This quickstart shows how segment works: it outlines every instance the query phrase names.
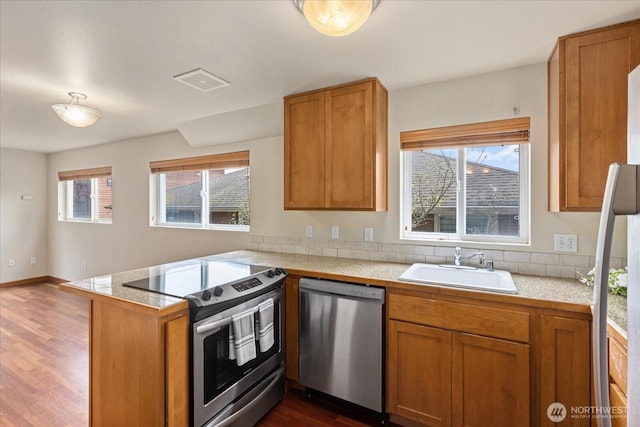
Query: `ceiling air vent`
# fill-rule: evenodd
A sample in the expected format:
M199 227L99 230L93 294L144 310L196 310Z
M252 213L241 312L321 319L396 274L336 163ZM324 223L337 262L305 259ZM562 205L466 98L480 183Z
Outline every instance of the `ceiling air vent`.
M230 85L230 83L200 68L174 76L174 79L178 81L203 92L206 92L228 86Z

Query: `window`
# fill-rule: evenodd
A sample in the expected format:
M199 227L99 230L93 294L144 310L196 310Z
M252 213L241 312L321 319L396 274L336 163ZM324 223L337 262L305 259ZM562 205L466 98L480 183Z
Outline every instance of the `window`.
M59 172L59 220L111 223L112 219L112 186L111 167L87 169Z
M152 199L152 225L239 230L249 231L249 151L232 153L154 162L150 164L152 175L153 194L157 195L155 204Z
M518 243L529 243L529 167L528 163L530 118L520 118L405 132L401 132L402 166L402 237L408 239L423 239Z

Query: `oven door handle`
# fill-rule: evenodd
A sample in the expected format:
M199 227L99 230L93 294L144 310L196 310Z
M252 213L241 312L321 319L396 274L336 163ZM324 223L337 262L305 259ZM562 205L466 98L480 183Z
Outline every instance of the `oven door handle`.
M266 379L271 381L266 385L262 391L250 401L243 404L241 408L217 424L215 419L205 426L207 427L216 426L217 427L225 427L232 424L246 413L252 410L254 406L260 403L264 395L271 391L275 387L277 386L284 373L284 368L281 367L273 373L272 373L270 378Z
M199 334L203 334L212 331L216 331L229 324L232 322L232 317L227 317L222 319L196 327L196 332ZM257 306L252 309L253 313L259 312Z

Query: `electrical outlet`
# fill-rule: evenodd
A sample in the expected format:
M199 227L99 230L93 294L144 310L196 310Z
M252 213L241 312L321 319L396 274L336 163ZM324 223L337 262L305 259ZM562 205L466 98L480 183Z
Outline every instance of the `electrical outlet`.
M307 225L306 228L306 237L308 238L312 238L313 236L313 226L311 225Z
M334 239L339 239L339 226L332 226L331 229L331 238Z
M364 231L364 240L367 241L373 241L373 228L365 228Z
M13 259L9 259L8 262L8 266L11 267L15 267L15 260Z
M554 234L554 251L559 252L578 252L578 236L575 234Z
M30 263L33 265L35 265L37 261L36 256L32 256L30 260Z

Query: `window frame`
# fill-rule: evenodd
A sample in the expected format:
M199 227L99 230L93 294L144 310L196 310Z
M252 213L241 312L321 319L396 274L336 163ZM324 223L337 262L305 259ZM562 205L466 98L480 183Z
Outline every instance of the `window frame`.
M248 174L250 175L249 151L238 152L169 160L159 161L150 163L151 174L150 179L150 226L156 227L228 231L250 232L250 216L248 224L213 224L209 222L209 170L216 170L238 168L248 168ZM166 217L166 173L181 171L200 171L200 223L178 222L167 222ZM249 204L250 202L250 187L249 189Z
M529 127L529 118L522 118L504 120L406 132L401 133L402 150L400 155L400 240L433 241L468 242L488 244L530 245L530 207L531 191ZM466 148L489 145L519 145L519 236L480 234L468 234L467 229L466 200L466 169L467 163ZM456 233L412 231L413 218L412 179L412 169L411 160L413 151L437 149L438 148L457 150L456 171ZM499 130L511 126L515 127L526 128L526 140L518 142L512 137L507 137ZM471 142L477 135L478 144ZM504 138L504 144L497 142Z
M98 214L100 210L99 185L98 179L107 177L111 179L111 186L113 188L112 167L99 167L99 168L65 171L58 172L59 183L58 184L59 204L58 221L88 223L109 224L113 224L113 193L111 198L112 214L112 218L100 218ZM74 181L90 180L90 214L89 218L81 218L73 216L73 191Z

